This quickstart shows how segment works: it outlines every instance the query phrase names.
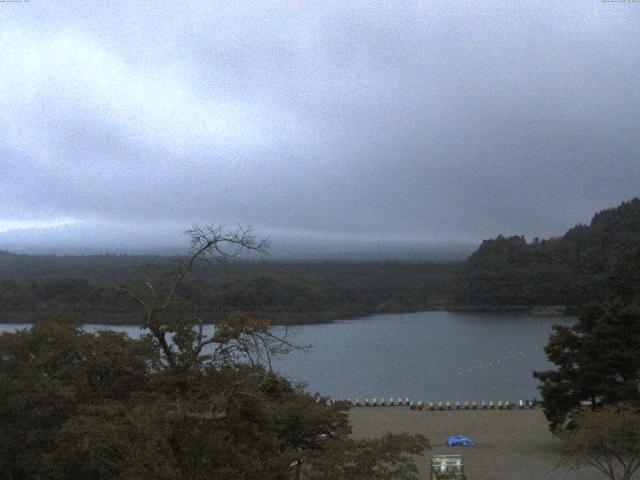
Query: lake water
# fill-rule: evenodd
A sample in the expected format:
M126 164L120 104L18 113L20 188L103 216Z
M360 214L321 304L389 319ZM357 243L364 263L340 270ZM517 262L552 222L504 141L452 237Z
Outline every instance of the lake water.
M564 317L538 317L523 315L438 312L421 312L409 314L386 314L332 323L289 327L289 336L294 342L312 345L308 351L294 352L277 360L275 366L277 370L295 381L307 381L308 390L337 398L408 397L425 401L508 400L512 401L538 397L537 382L532 376L532 371L549 368L543 349L555 324L571 324L575 319ZM109 327L136 336L141 332L136 326ZM16 330L20 325L0 325L0 331ZM100 325L88 325L89 330L108 328Z

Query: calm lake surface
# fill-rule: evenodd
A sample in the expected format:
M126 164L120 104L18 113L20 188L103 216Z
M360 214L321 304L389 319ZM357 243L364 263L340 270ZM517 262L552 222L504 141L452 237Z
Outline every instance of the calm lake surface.
M388 314L324 324L289 327L289 338L297 343L312 345L308 351L294 352L277 360L274 365L277 370L295 381L307 381L307 390L336 398L408 397L425 401L504 400L514 401L539 397L536 387L538 383L532 376L532 370L549 368L543 349L555 324L571 325L576 319L565 317L537 317L525 315L436 312L422 312L410 314ZM136 338L141 331L134 326L114 327L88 324L87 329L94 331L107 328L126 332ZM10 331L28 326L0 324L0 331Z

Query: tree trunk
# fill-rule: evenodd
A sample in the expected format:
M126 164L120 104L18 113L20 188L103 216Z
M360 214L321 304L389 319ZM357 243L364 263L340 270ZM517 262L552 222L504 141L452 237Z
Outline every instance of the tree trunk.
M300 458L299 457L296 461L295 472L294 476L294 480L299 480L301 479L302 467L302 459Z

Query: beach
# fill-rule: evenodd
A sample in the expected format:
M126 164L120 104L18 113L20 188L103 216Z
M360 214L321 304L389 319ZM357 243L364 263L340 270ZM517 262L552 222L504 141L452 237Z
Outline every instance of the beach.
M524 410L461 410L443 411L411 410L407 407L387 407L353 407L350 412L354 438L368 438L390 433L401 433L422 434L431 440L432 449L417 459L421 479L430 479L429 468L431 456L435 454L463 454L465 472L469 480L595 480L604 478L595 469L589 468L574 472L561 464L560 441L549 432L542 409ZM448 447L445 442L447 437L460 434L465 435L477 442L474 447Z

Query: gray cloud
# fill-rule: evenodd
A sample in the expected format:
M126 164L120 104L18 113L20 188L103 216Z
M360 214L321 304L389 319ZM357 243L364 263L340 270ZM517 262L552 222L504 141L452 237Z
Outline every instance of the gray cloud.
M0 226L54 222L63 219L98 222L186 225L195 222L253 223L259 230L309 234L358 235L368 238L478 239L503 233L545 236L558 234L601 209L640 194L640 92L637 88L640 60L635 48L640 32L640 8L637 4L588 2L558 6L549 2L290 2L116 2L82 4L62 1L2 5L0 15L4 28L0 58L0 143Z

